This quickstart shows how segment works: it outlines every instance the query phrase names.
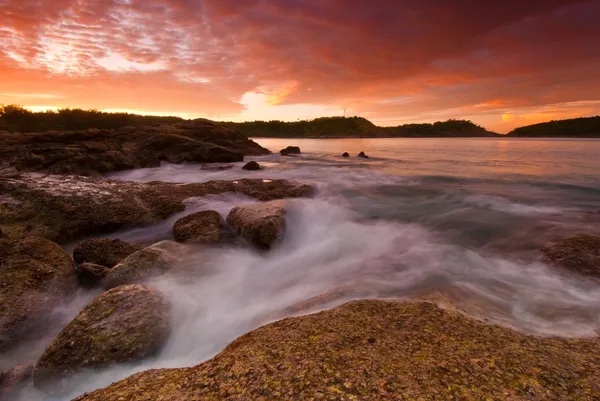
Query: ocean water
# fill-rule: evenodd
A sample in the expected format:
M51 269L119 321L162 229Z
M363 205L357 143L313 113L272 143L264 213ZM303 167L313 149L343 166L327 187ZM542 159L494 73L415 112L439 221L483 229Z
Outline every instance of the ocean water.
M263 324L282 317L329 307L357 298L408 298L423 294L450 294L478 317L536 335L589 336L600 330L600 286L591 280L546 265L540 261L539 249L553 239L579 232L600 233L600 140L512 139L346 139L324 140L257 138L257 142L275 152L289 145L299 145L304 153L291 158L276 154L252 158L264 166L262 171L243 171L239 162L232 169L213 172L200 169L199 165L172 165L115 173L110 178L141 181L199 182L247 178L292 179L316 185L315 198L294 200L288 213L286 237L277 249L263 254L244 246L190 247L186 257L172 273L148 282L168 295L173 311L173 331L168 344L158 356L140 363L82 374L79 386L70 394L53 399L63 401L148 368L192 366L209 359L235 338ZM144 243L170 238L172 224L184 214L213 208L225 216L233 206L257 201L238 194L221 195L187 200L187 211L155 226L123 231L112 236ZM99 293L82 291L72 303L57 311L57 330ZM33 347L10 354L10 362L38 356L51 337ZM21 395L21 399L32 399L39 395L30 385ZM370 155L369 160L355 157L361 150ZM352 157L340 157L346 150Z

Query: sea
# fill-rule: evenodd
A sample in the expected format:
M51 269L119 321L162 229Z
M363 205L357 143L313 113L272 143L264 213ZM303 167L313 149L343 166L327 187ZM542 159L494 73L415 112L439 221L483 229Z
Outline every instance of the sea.
M265 254L244 246L199 247L190 250L177 274L169 274L148 282L168 296L173 310L173 330L168 343L157 357L142 362L83 374L77 388L71 394L47 399L63 401L146 369L192 366L211 358L237 337L262 325L284 317L323 310L359 298L427 298L447 307L457 307L484 321L504 325L533 335L578 337L596 335L600 329L600 284L587 278L543 263L539 249L559 238L577 233L600 233L600 140L593 139L441 138L415 139L289 139L253 138L273 154L245 159L260 162L261 171L245 171L238 162L229 170L209 171L196 164L164 164L159 167L118 172L108 178L146 182L156 180L187 183L249 178L295 180L316 186L314 198L292 200L287 215L285 238L277 248ZM187 213L211 209L225 216L233 206L258 202L238 194L229 193L186 200L186 211L153 226L123 231L110 236L145 243L171 238L172 223ZM82 289L72 303L57 311L57 331L100 292ZM36 358L53 338L49 337L38 344L9 354L10 362ZM282 157L278 151L289 145L300 146L302 154ZM41 396L30 385L21 395L22 400ZM356 157L363 150L370 158Z

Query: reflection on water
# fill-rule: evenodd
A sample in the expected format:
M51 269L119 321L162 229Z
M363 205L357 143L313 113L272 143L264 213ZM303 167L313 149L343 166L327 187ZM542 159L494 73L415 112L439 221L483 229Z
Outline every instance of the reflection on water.
M265 169L258 171L244 171L240 162L232 170L206 171L195 165L168 165L113 174L112 178L145 181L202 182L215 179L274 178L297 179L318 185L316 198L292 201L284 243L266 255L242 246L189 248L185 260L171 273L149 283L168 295L173 306L174 330L168 345L158 357L133 366L119 366L83 379L76 393L57 399L61 401L147 368L195 365L211 357L238 336L274 318L363 297L406 297L414 294L448 292L461 299L474 299L469 307L486 319L540 335L591 335L600 328L600 286L591 280L543 265L539 260L538 249L552 239L574 232L600 232L600 141L590 140L437 139L301 140L258 139L259 143L276 152L289 145L299 145L304 153L297 157L285 157L275 154L256 158ZM186 213L213 208L225 216L233 206L256 201L233 193L188 200ZM115 235L135 242L150 242L169 237L174 218L155 226L125 231ZM82 293L69 310L72 316L91 295ZM29 387L21 399L30 399L37 393ZM367 160L354 157L361 150L372 156ZM345 150L353 156L347 159L340 156Z

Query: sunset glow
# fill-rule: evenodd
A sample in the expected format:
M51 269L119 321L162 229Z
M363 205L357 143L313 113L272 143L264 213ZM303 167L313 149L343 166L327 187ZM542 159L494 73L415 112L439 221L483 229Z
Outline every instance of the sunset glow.
M322 0L158 0L154 1L130 0L0 0L0 104L19 104L34 110L70 107L239 121L262 119L294 120L344 114L364 116L380 126L460 118L469 119L490 129L503 133L517 126L552 119L600 114L600 30L597 23L600 0L501 2L417 0L402 1Z

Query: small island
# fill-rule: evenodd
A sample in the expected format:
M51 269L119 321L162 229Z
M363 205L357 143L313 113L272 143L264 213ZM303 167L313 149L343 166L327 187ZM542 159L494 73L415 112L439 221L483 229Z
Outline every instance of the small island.
M594 117L585 117L561 120L557 120L525 126L517 128L507 134L507 137L544 137L567 138L600 138L600 116Z

